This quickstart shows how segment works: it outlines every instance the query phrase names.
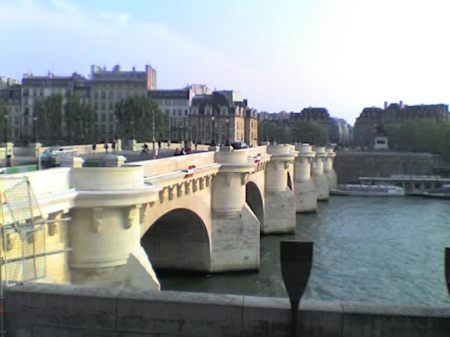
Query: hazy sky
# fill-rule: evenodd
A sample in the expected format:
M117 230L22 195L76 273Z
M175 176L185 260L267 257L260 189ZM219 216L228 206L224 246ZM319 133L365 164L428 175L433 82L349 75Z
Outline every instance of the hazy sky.
M91 63L110 67L120 63L125 70L134 66L141 71L147 62L156 68L158 89L181 88L188 83L203 83L214 89L235 89L248 99L251 106L261 111L299 111L306 106L322 106L327 108L331 115L344 118L352 124L364 106L382 106L384 101L403 101L407 104L450 103L450 19L450 1L446 0L210 0L40 0L0 0L0 75L20 79L23 73L45 74L49 71L63 75L75 72L88 75Z

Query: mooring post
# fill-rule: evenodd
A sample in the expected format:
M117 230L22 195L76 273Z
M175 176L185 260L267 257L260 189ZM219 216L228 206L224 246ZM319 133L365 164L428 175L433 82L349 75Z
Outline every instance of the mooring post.
M313 242L287 241L280 241L280 254L282 274L283 280L289 297L291 308L291 337L297 337L297 322L298 310L301 298L307 286L308 281L312 265L313 257Z

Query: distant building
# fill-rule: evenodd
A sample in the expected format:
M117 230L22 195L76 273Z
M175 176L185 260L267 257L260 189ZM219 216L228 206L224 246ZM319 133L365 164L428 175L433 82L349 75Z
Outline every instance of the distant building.
M156 90L156 70L147 64L144 71L137 71L134 67L129 71L123 71L118 64L110 70L94 65L91 68L91 77L90 81L91 93L90 100L97 114L97 120L100 137L105 139L112 138L117 134L117 128L115 114L115 106L118 101L131 96L145 96L149 90Z
M191 129L193 140L202 143L209 143L213 140L218 144L224 144L228 138L231 143L236 142L246 142L250 145L256 145L258 128L257 115L255 111L249 109L247 105L247 101L234 91L214 91L212 94L195 96L192 101L191 112L189 118L189 125Z
M34 140L36 137L36 129L35 125L38 117L35 110L38 102L47 97L54 95L61 95L64 105L67 101L67 98L71 95L76 94L86 101L89 99L89 84L86 78L76 73L69 76L58 76L50 73L46 76L36 76L32 74L25 74L22 80L21 93L21 134L24 141ZM63 117L61 127L63 136L65 132L65 122ZM61 106L62 112L64 116L64 110Z
M175 141L182 140L191 139L191 129L189 125L189 115L193 96L194 96L193 90L186 88L187 89L164 90L152 90L148 91L148 97L152 98L158 105L161 111L167 115L168 121L168 129L164 131L165 138Z
M363 147L372 147L376 133L379 128L386 129L391 126L400 125L408 121L415 120L433 119L436 120L449 120L449 114L448 105L443 104L425 105L418 105L412 106L404 105L401 100L398 104L396 103L389 104L385 101L384 109L376 107L364 108L360 115L355 122L354 131L354 144Z
M351 126L343 119L331 117L327 109L322 107L309 107L304 109L299 113L291 113L291 127L295 124L303 121L308 122L312 122L316 123L320 125L327 131L328 137L328 142L331 143L341 145L348 145L351 140Z
M1 130L2 135L4 133L4 138L0 140L2 141L6 140L11 141L17 141L21 139L22 135L22 124L21 101L21 85L17 80L4 77L0 77L0 102L4 104L6 108L6 116L0 116L0 118L5 118L5 130Z

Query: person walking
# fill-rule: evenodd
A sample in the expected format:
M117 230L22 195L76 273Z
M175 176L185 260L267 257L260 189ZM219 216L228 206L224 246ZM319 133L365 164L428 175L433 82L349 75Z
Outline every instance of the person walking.
M105 140L104 144L104 148L106 153L108 153L109 146L107 142Z
M95 154L96 150L96 143L93 143L92 146L92 152L94 152Z

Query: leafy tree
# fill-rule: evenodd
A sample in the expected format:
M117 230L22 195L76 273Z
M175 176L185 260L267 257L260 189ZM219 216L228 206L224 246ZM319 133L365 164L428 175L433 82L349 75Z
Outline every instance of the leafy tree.
M290 141L289 133L286 127L282 126L278 122L274 121L264 121L260 123L258 130L259 132L259 140L264 142L265 141L269 141L273 142L274 141L280 143L289 143Z
M94 141L96 134L96 113L90 104L83 101L79 95L70 95L65 106L66 138L66 139L69 144L75 144L90 143Z
M155 101L148 97L144 96L132 96L117 102L115 110L115 114L118 120L120 133L122 138L134 138L145 141L151 140L153 138L152 129L153 116L154 116L155 128L155 139L160 139L164 136L167 125L167 115L162 112L161 111Z
M419 151L436 153L440 153L448 160L450 160L450 121L439 121L429 119L431 120L410 121L398 126L392 126L387 129L390 144L392 148L404 151Z
M38 140L46 144L57 144L63 140L62 122L63 118L62 112L63 108L62 102L63 100L61 95L51 95L38 102L35 107L35 117L37 117L35 128L36 136Z
M1 133L0 141L2 141L6 140L7 136L6 134L7 130L6 131L7 125L7 110L6 105L0 98L0 135Z
M328 133L325 127L315 122L305 121L297 121L292 128L292 137L295 142L301 142L308 143L316 145L325 145L328 140Z

